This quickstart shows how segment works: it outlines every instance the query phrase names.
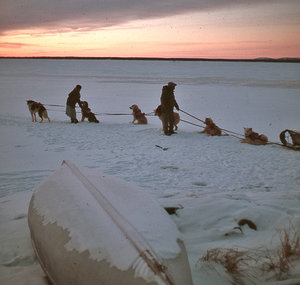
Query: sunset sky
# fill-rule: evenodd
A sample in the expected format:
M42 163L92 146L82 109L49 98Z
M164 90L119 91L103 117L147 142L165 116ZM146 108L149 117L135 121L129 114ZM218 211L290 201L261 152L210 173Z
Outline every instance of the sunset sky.
M94 57L160 57L171 58L175 57L190 58L246 58L269 57L277 58L284 57L300 57L300 0L295 0L0 0L0 56L71 56Z

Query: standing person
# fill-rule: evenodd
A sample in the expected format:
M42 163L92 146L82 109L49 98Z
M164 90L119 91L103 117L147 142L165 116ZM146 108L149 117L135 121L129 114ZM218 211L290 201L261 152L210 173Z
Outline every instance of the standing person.
M174 111L173 113L174 106L179 111L179 107L175 99L174 91L177 84L173 82L169 82L168 85L163 86L162 91L161 98L161 103L162 111L165 115L166 118L163 123L163 130L166 135L170 135L174 133L175 133L173 129L174 123Z
M66 115L70 117L71 119L71 123L78 123L78 121L76 117L76 113L75 106L77 102L80 107L81 107L81 103L80 98L81 97L80 93L81 87L80 85L76 85L76 87L69 93L68 98L66 104Z

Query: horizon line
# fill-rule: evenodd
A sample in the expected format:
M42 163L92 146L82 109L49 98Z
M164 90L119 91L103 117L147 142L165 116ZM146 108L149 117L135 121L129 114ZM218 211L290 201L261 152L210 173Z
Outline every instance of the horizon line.
M261 57L249 59L250 58L236 58L238 59L230 58L189 58L175 57L173 58L163 57L110 57L82 56L0 56L0 58L15 59L55 59L78 60L143 60L156 61L154 60L161 61L217 61L240 62L281 62L296 63L300 63L300 57L285 57L277 58Z

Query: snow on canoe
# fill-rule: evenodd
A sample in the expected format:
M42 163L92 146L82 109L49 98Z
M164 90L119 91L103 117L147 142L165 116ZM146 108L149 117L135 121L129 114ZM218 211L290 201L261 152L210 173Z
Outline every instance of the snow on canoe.
M185 285L192 284L191 273L185 247L175 224L161 206L139 188L121 180L86 168L79 168L69 161L63 161L62 166L38 186L31 199L28 214L28 220L33 246L41 266L53 284L117 284L139 285L144 284L164 284Z

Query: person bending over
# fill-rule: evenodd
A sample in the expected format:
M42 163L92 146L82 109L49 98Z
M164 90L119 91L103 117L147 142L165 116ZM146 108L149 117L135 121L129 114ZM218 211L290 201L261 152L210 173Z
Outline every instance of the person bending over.
M76 117L76 113L75 106L77 102L80 107L81 107L81 103L80 98L81 97L80 93L81 87L80 85L76 85L76 87L69 93L66 104L66 115L70 117L71 119L71 123L78 123L78 121Z

